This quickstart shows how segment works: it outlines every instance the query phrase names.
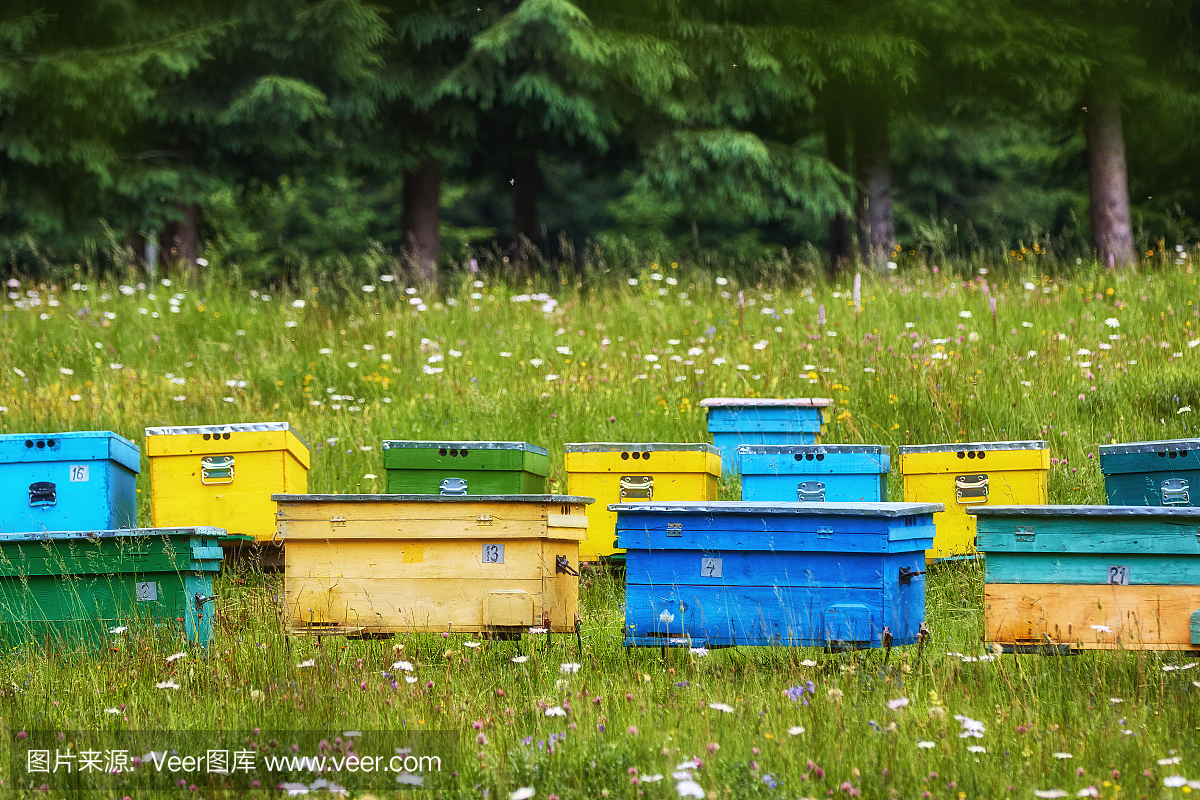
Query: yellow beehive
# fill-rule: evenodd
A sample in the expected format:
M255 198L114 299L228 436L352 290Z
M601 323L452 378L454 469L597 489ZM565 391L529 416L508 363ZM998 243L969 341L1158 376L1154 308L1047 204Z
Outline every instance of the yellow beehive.
M247 535L260 542L272 539L275 533L276 503L270 499L273 493L306 491L310 457L308 449L286 422L274 422L207 426L146 428L146 450L150 464L153 527L179 527L212 526L226 529L232 535Z
M1013 441L899 446L899 467L904 479L904 502L941 502L946 510L934 515L936 530L933 548L927 551L927 558L941 559L976 555L975 539L976 521L967 508L980 505L1039 505L1048 503L1049 450L1045 441Z
M617 514L608 509L609 504L642 500L661 502L716 500L722 465L719 449L709 444L595 443L569 443L564 446L568 493L593 497L599 501L587 508L588 538L580 545L580 557L586 562L625 553L615 545Z
M583 509L592 498L548 495L306 495L278 494L278 529L284 548L285 621L292 633L366 635L454 630L513 637L534 626L562 633L577 630L579 544L586 536L588 521Z

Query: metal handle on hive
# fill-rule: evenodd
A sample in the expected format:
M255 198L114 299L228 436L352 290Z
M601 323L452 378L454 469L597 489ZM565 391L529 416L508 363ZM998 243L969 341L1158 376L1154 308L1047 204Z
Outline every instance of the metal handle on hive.
M1190 500L1189 493L1190 484L1186 479L1172 478L1163 481L1160 488L1161 500L1163 506L1174 505L1188 505Z
M912 579L917 576L926 574L926 571L918 571L906 566L902 566L899 568L898 583L906 586L911 585Z
M961 504L986 503L988 499L989 489L989 476L985 474L974 474L970 475L956 475L954 479L956 501Z
M621 476L619 483L621 500L652 500L654 480L652 476Z
M468 494L467 487L467 480L460 478L446 478L439 483L439 494L446 496L465 496Z
M234 456L206 456L201 458L201 483L207 485L220 485L233 483L234 475Z
M56 504L56 485L52 482L36 482L29 485L29 505L32 507L42 507L51 506Z
M799 484L797 488L798 501L803 502L825 502L825 483L818 481L806 481Z

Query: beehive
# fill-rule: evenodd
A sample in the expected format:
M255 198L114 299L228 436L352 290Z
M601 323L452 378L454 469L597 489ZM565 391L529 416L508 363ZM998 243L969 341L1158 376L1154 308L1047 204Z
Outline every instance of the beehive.
M112 432L91 431L44 434L0 434L0 534L24 532L78 530L102 530L137 527L136 477L140 470L140 450L134 443Z
M1200 650L1200 508L1127 506L1040 506L977 507L979 550L986 556L985 619L988 639L1012 651L1025 652L1043 648L1181 650Z
M262 542L273 538L275 531L275 504L270 498L273 493L306 491L310 456L308 448L285 421L203 426L146 428L147 453L150 463L152 512L154 526L212 526Z
M213 575L220 570L222 551L219 542L224 530L197 527L184 528L25 533L0 539L0 639L8 648L30 643L40 647L53 643L70 648L105 646L115 640L109 630L124 627L135 633L163 627L195 644L206 645L212 641Z
M351 633L369 635L403 632L452 630L514 636L533 626L560 632L577 629L579 545L587 536L586 497L547 495L304 495L277 494L279 533L285 545L285 621L294 634Z
M934 536L933 513L943 509L939 503L807 503L774 502L616 503L618 544L626 550L626 646L667 645L713 646L756 645L870 647L917 642L923 627L925 607L924 554Z
M610 503L640 500L653 501L716 500L722 461L718 450L711 444L598 443L571 443L564 446L568 493L598 498L598 502L588 507L588 537L581 545L580 557L586 561L621 555L622 551L616 547L616 514L607 509Z
M795 445L820 443L820 438L825 432L833 400L821 398L769 399L761 398L706 398L699 405L707 409L707 425L714 444L720 452L725 476L736 475L738 469L737 446L742 445Z
M853 502L882 502L887 500L887 478L890 468L890 447L877 445L743 445L738 447L741 481L741 500L748 501Z
M937 559L975 556L975 519L967 513L968 509L982 505L1045 504L1048 500L1049 449L1045 441L1011 441L900 446L900 470L903 476L905 502L941 502L947 510L935 517L937 536L927 557Z
M1101 469L1104 475L1107 503L1114 505L1185 506L1200 506L1200 439L1183 439L1104 445L1099 448Z
M549 468L548 449L524 442L452 441L383 441L383 463L386 473L386 492L393 494L455 494L478 495L503 494L538 494L544 492Z

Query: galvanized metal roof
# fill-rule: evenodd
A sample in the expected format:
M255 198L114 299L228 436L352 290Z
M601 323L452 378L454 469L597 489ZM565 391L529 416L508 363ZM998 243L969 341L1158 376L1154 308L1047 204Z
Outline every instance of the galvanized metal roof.
M1162 440L1104 445L1100 445L1099 450L1101 455L1142 453L1153 452L1164 452L1174 450L1200 450L1200 438L1186 439Z
M945 511L942 503L902 503L898 502L868 503L781 502L696 501L698 502L626 503L609 504L608 510L619 512L685 513L714 514L821 516L897 517L920 514L930 514Z
M581 496L536 494L476 495L404 494L272 494L270 500L278 502L303 503L316 502L374 503L389 502L479 503L483 502L498 503L543 503L566 504L591 504L595 502L594 498Z
M740 454L787 455L796 454L835 454L858 453L877 455L890 455L890 446L884 445L852 444L813 444L809 445L785 444L783 445L739 445L736 451Z
M1119 506L1115 505L1032 505L986 506L967 506L966 512L980 516L1066 517L1173 517L1200 520L1200 507Z
M899 446L899 454L934 453L940 452L975 451L1037 450L1049 449L1045 440L1022 440L1020 441L955 443Z
M833 405L833 400L829 398L800 398L782 399L760 398L707 398L700 401L699 407L825 407Z
M13 533L6 533L1 537L4 542L25 541L44 541L62 539L134 538L146 538L158 536L183 535L189 534L200 537L224 537L228 533L225 529L208 526L178 527L144 528L85 531L44 531Z
M513 450L526 451L548 456L548 449L527 442L505 441L434 441L412 440L384 440L382 444L382 449L427 449L489 450Z
M564 453L609 452L641 451L660 452L703 452L719 456L720 452L714 445L707 443L626 443L596 442L594 443L570 443L564 444Z
M305 440L292 428L288 422L253 422L216 425L188 426L172 426L146 427L145 432L146 437L161 435L194 435L251 432L276 432L289 431L307 447Z

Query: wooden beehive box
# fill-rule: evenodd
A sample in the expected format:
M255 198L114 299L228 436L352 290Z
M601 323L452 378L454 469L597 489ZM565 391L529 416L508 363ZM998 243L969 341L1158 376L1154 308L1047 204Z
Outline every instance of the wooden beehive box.
M588 507L588 537L581 545L580 557L586 561L622 555L623 551L616 547L616 514L608 510L608 504L641 500L654 501L717 500L721 467L720 452L711 444L599 443L569 443L564 446L568 493L598 498L597 502Z
M140 470L140 450L134 443L114 433L105 431L89 431L46 434L0 434L0 535L23 532L88 530L103 530L137 527L136 477Z
M833 400L825 398L770 399L766 398L706 398L699 405L707 409L707 427L722 458L723 471L726 476L736 475L739 467L737 447L744 444L759 445L773 444L786 445L817 444L825 432Z
M181 634L189 642L205 646L212 641L213 575L220 570L222 552L219 542L224 530L203 527L185 528L114 530L20 534L0 539L0 639L8 648L30 643L39 646L53 642L66 647L98 647L114 642L110 629L125 627L134 632L162 626Z
M873 647L917 642L923 626L925 609L924 555L934 536L932 514L943 509L936 503L810 503L775 502L630 503L611 506L617 513L618 544L626 549L626 646L667 645L715 646L755 645Z
M212 526L226 529L231 535L241 535L262 542L270 540L275 534L275 505L270 496L274 493L306 491L310 456L308 448L285 421L203 426L146 428L147 453L150 462L152 515L154 526Z
M466 632L517 635L531 627L546 627L558 633L577 629L579 545L587 536L586 497L547 495L299 495L277 494L279 535L285 544L285 620L292 633L350 633L370 635L406 632L457 630Z
M935 517L937 532L933 546L927 556L932 559L975 557L975 519L968 513L969 509L984 505L1045 504L1048 500L1049 449L1045 441L1010 441L899 446L899 465L903 478L904 502L938 502L944 504L946 510Z
M1170 508L1135 506L1040 506L979 507L971 510L978 518L978 548L986 557L985 615L988 639L1010 650L1025 651L1048 646L1075 649L1200 650L1200 508Z
M773 500L811 502L883 502L887 500L887 478L890 468L890 447L877 445L743 445L738 447L741 481L741 499L745 501L762 501Z
M384 441L382 445L387 492L393 494L456 494L479 495L504 494L539 494L545 491L549 465L548 450L526 442L442 441Z
M1104 445L1099 448L1101 470L1104 475L1107 502L1113 505L1179 506L1200 506L1200 439L1184 439Z

